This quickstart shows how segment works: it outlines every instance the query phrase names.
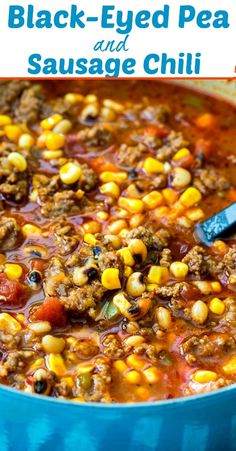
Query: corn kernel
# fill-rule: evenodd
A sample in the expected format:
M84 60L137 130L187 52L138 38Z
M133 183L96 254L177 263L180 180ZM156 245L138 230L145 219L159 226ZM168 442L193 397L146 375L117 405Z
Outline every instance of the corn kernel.
M102 221L106 221L109 217L109 214L107 212L103 211L98 211L96 215L98 219Z
M74 382L72 378L70 377L62 377L61 380L61 382L65 383L65 384L71 388L74 386Z
M77 367L76 369L78 374L84 374L89 373L94 370L94 365L89 363L80 363Z
M181 196L180 199L181 203L186 207L190 207L194 205L199 202L202 198L202 196L200 192L197 188L193 187L188 187Z
M144 199L142 199L145 205L148 209L153 209L159 206L163 203L163 197L161 193L157 191L153 191L142 198Z
M4 129L6 135L9 140L16 142L18 142L19 137L21 136L22 132L20 127L16 125L6 125Z
M19 148L22 149L30 150L34 145L35 143L35 141L32 135L28 134L22 134L19 139L18 144Z
M187 264L184 263L179 261L174 261L176 262L171 263L170 268L171 273L173 274L175 278L179 279L183 279L187 276L188 272L189 269Z
M10 117L11 116L4 115L0 115L0 127L8 125L10 125L12 121Z
M17 264L11 263L6 263L4 269L4 273L7 275L8 279L12 280L16 280L20 278L22 276L23 270L21 266Z
M132 268L129 266L125 266L124 271L124 276L125 278L129 278L130 276L133 272Z
M170 188L167 188L162 190L162 194L164 199L168 205L172 205L178 200L179 194L177 192Z
M103 183L114 182L118 184L118 185L124 182L128 178L128 174L125 172L115 172L105 171L101 173L99 178Z
M126 361L127 365L131 368L138 370L142 370L146 365L147 364L146 360L141 357L138 355L134 354L131 354L127 357Z
M61 150L46 150L42 152L42 155L43 159L48 161L61 158L63 155L63 151Z
M99 233L101 230L101 224L96 221L91 220L91 221L88 222L83 224L83 228L86 233L92 234Z
M65 138L64 135L55 133L53 132L49 132L51 133L46 134L45 144L48 150L57 150L64 147L65 142Z
M158 286L157 284L148 284L146 288L148 292L154 291L155 290L159 287Z
M214 240L213 246L214 250L215 250L220 253L223 254L227 251L227 245L224 241L220 240L216 240L215 242Z
M42 132L40 136L37 137L37 143L36 143L38 148L41 149L45 148L46 137L52 132L49 131L46 131Z
M168 279L169 277L169 273L168 268L159 266L152 265L150 268L147 279L150 284L161 284L165 283Z
M126 369L127 371L127 366L123 360L116 360L113 364L113 366L117 371L121 373L125 371Z
M145 387L141 387L141 386L136 389L136 396L142 401L147 401L150 396L150 391Z
M116 199L119 197L120 193L120 189L118 185L114 182L110 182L103 184L100 188L101 193L106 195L110 195L110 196L115 198Z
M144 204L142 200L138 199L133 199L124 197L120 197L118 201L118 205L123 208L127 210L131 213L142 213L142 212L144 208Z
M121 208L117 207L119 208L116 207L115 213L115 217L121 219L125 219L129 217L129 213L125 209Z
M22 313L18 313L15 318L18 322L19 321L21 325L25 325L26 321L26 318L24 314Z
M78 200L82 199L84 195L84 191L80 189L78 189L75 194L76 194L76 196Z
M187 218L194 222L197 221L198 221L204 218L204 213L202 209L198 208L193 208L188 210L187 209L186 214Z
M216 293L220 293L222 291L222 287L220 283L221 282L215 281L211 282L210 283L212 291Z
M22 172L26 170L27 168L27 162L23 155L17 152L11 152L8 156L8 162L20 172Z
M89 94L85 96L84 101L86 104L95 103L99 100L98 99L96 95L92 94Z
M65 340L62 338L56 337L52 335L45 335L42 339L42 345L44 349L44 350L47 354L51 354L51 353L55 354L59 354L64 351L65 345Z
M129 266L133 266L135 263L135 261L128 247L126 247L119 250L118 253L121 257L123 260L125 265Z
M38 190L34 189L34 191L33 189L29 196L30 201L34 203L37 202L38 196Z
M146 172L155 174L164 172L164 164L160 161L151 157L148 157L144 162L143 167Z
M183 217L184 207L179 201L176 202L172 205L170 210L168 214L167 215L172 221L178 218Z
M191 228L192 226L192 221L190 221L187 217L183 216L179 216L181 217L177 217L176 220L177 224L181 226L182 227L187 228Z
M154 217L157 219L167 216L169 214L170 210L169 208L165 206L160 206L162 207L157 207L157 208L153 210Z
M70 104L71 105L75 105L83 101L84 98L83 95L75 93L67 93L64 97L65 102Z
M38 227L32 224L28 224L28 223L23 226L22 227L22 232L24 236L40 236L41 234L41 229Z
M171 171L171 166L169 162L167 161L165 161L164 164L164 173L167 174Z
M62 120L64 118L59 114L55 114L51 116L47 118L46 118L40 122L40 125L42 129L46 130L50 130Z
M138 227L143 224L143 223L145 219L145 218L144 214L138 213L133 215L132 216L129 221L130 226L132 229Z
M67 133L71 130L72 126L72 122L71 121L67 119L63 119L53 128L53 132L56 133L63 134Z
M54 354L52 353L47 356L47 366L49 370L53 372L58 376L64 376L66 373L66 369L64 361L61 355L59 354Z
M0 313L0 330L9 333L13 335L17 334L22 328L20 323L9 314L7 313Z
M121 313L122 315L126 316L128 310L131 306L131 303L130 303L122 292L119 293L113 297L113 302L114 304L118 309Z
M73 346L71 347L76 347L77 343L77 340L74 336L70 336L66 338L66 342L70 347Z
M93 234L89 233L86 233L83 238L84 242L93 246L95 246L97 242L97 241Z
M138 371L134 370L131 370L125 374L125 378L128 383L136 385L136 384L140 384L142 380L142 376L141 375Z
M113 110L117 113L121 113L124 109L124 106L121 104L110 99L104 99L103 101L103 105L107 108L109 108Z
M116 119L116 115L115 111L111 109L106 107L102 107L101 109L100 116L101 116L103 120L108 121L114 121Z
M162 372L155 367L149 367L143 371L143 374L147 383L152 384L154 384L160 381L162 377Z
M30 365L29 370L31 371L44 366L44 360L43 358L39 358L37 359Z
M72 184L73 184L79 180L81 176L81 172L82 173L80 165L78 163L68 162L60 168L60 177L62 182L69 185Z
M103 271L101 279L102 284L105 288L110 290L117 289L121 287L121 283L119 277L119 270L116 268L107 268Z
M209 306L210 311L215 314L220 315L222 315L225 311L225 305L223 301L218 298L214 298L212 299L211 300Z
M225 365L224 363L223 370L224 372L229 375L233 374L234 376L236 373L236 357L232 357Z
M128 225L126 221L122 219L118 219L120 220L113 221L113 222L109 224L108 228L110 233L113 234L118 234L122 229L127 228Z
M190 152L187 148L183 148L178 151L177 151L173 157L173 161L177 162L178 161L188 156L189 154L190 156Z
M194 374L193 379L197 382L202 384L214 381L216 381L218 377L216 373L212 371L206 370L197 370Z

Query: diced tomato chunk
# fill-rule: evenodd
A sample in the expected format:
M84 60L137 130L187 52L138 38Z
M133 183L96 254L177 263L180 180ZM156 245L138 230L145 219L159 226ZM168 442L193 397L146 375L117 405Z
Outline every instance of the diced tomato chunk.
M194 158L192 154L190 154L177 161L173 161L173 165L185 168L191 168L193 167L195 162Z
M111 162L104 157L98 157L94 159L93 159L90 164L93 169L99 173L107 171L112 172L119 172L119 168L116 166Z
M144 131L144 135L155 135L160 138L165 138L169 133L169 129L167 126L163 125L151 125L147 127L146 127Z
M236 189L231 189L227 191L226 195L229 200L233 202L235 202L236 200Z
M20 305L21 302L24 294L24 288L22 284L17 281L13 281L8 279L6 275L4 273L0 273L0 301L6 303L16 305Z
M33 316L34 321L35 320L46 321L50 322L52 326L61 327L65 326L67 321L67 317L64 306L60 301L58 298L53 297L49 297L44 300L44 301L42 305L36 310Z
M181 292L181 297L187 302L192 302L192 301L197 299L198 298L200 293L198 289L194 286L190 284L185 284Z
M34 259L34 261L32 261L32 270L39 271L39 272L43 272L45 268L45 262L41 259Z
M203 139L200 139L196 141L194 152L197 157L200 158L209 158L211 155L213 150L211 141Z
M180 361L179 361L177 365L178 371L178 372L180 379L186 382L188 382L192 373L194 372L194 368L189 366L187 363L182 360Z

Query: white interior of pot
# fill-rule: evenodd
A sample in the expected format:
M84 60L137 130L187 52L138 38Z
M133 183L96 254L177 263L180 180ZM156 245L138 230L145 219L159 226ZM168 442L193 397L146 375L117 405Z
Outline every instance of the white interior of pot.
M216 79L212 80L175 80L174 83L180 84L186 86L190 88L194 88L199 90L204 91L209 94L213 94L217 96L225 99L236 105L236 80L219 80Z

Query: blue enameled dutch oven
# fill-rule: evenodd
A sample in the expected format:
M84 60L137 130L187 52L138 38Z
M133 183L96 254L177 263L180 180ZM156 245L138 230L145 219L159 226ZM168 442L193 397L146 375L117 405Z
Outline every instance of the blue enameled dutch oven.
M1 414L0 419L0 451L7 451L155 451L231 451L236 450L236 385L205 395L201 395L155 403L119 404L78 403L59 400L22 393L9 388L0 388Z
M0 451L158 451L236 451L236 384L208 394L152 403L122 404L124 405L112 404L82 403L59 400L22 393L9 388L0 387ZM216 92L231 100L236 99L236 82L206 81L188 82L193 86L203 88L209 92Z

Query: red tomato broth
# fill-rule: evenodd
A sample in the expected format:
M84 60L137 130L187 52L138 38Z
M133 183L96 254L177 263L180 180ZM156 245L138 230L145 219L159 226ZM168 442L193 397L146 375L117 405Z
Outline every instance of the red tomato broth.
M16 281L10 281L1 272L4 294L8 286L12 286L12 293L1 306L1 313L10 313L20 322L19 313L26 315L20 331L15 334L9 344L3 340L8 327L0 318L0 331L3 335L2 383L27 391L80 401L129 402L165 399L209 391L233 383L236 376L234 366L235 344L235 285L229 281L234 277L234 260L224 257L236 246L234 237L227 243L223 255L215 248L203 249L202 266L198 272L194 270L193 258L188 261L188 275L179 279L168 268L168 279L155 284L154 291L147 287L152 284L148 279L151 266L169 267L170 261L160 263L167 248L172 262L181 261L197 245L193 236L194 223L185 214L189 209L178 202L181 195L190 185L201 191L201 200L189 208L202 210L204 220L234 201L235 177L236 112L233 107L219 100L178 87L162 83L139 81L97 81L83 82L39 82L43 106L35 112L34 118L16 114L13 105L8 105L10 118L23 130L23 123L27 122L35 143L30 152L20 149L18 142L15 149L26 158L29 196L20 203L2 193L5 217L14 218L21 230L27 223L40 228L40 233L27 236L11 249L3 252L5 261L21 265L24 270L23 275ZM65 144L61 157L49 160L44 158L43 150L37 149L37 138L42 135L41 119L60 113L63 118L71 122L71 128L65 134ZM125 235L142 226L151 233L143 239L148 241L146 258L142 261L134 255L134 262L130 266L121 262L117 251L130 247ZM158 191L161 195L166 188L171 189L178 204L164 201L152 209L142 204L142 211L119 207L120 197L142 200L149 192ZM107 183L101 178L106 171L115 175L125 173L128 179L117 183L120 195L101 193L101 186ZM69 161L75 162L81 168L82 176L73 183L66 184L59 179L60 168ZM148 156L167 164L167 173L163 172L163 185L152 181L161 174L144 171L143 165ZM173 181L175 167L187 169L191 174L191 182L184 187L174 187ZM203 301L208 310L207 319L201 323L195 322L190 309L199 300ZM103 279L103 271L118 268L120 287L109 289ZM137 285L144 283L145 291L134 297L127 283L133 272L143 274ZM65 340L61 352L49 352L44 343L46 335ZM113 299L121 290L134 310L114 310ZM220 291L202 292L194 284L200 280L210 283L216 281L221 283ZM169 233L168 244L153 246L151 235L155 238L163 227ZM224 301L225 309L221 315L209 311L210 301L214 298ZM69 106L62 97L69 92L82 94L81 100ZM18 308L12 300L21 284L27 294ZM197 125L200 117L207 113L213 116L213 125L203 128ZM130 354L144 360L143 367L137 369L128 364ZM40 321L49 323L43 333L30 330L31 325ZM181 140L189 143L180 146L167 138L172 133L182 133ZM164 287L170 291L182 281L185 287L176 295L166 295ZM182 148L187 148L190 154L176 162L172 157ZM32 270L40 273L41 281L33 285L28 281ZM197 370L205 371L206 382L192 382ZM98 110L96 117L84 117L87 104ZM141 338L141 343L131 346L125 344L125 340L132 336ZM171 322L166 329L157 313L171 316ZM121 245L109 243L108 235L120 236ZM10 364L13 351L17 353L21 366ZM171 154L162 159L157 156L164 145ZM123 221L119 230L108 229L116 220ZM154 380L150 382L144 372L153 367ZM225 260L219 273L212 271L213 266ZM104 98L118 103L109 108L104 106ZM222 175L227 179L222 189L217 182ZM20 91L35 89L36 83L30 83ZM116 369L115 361L123 361L123 371ZM66 193L63 202L56 200L57 193ZM0 147L11 141L3 134ZM60 349L60 344L51 341L52 349ZM44 389L40 392L38 383L45 379ZM31 196L35 188L38 192L36 202ZM88 94L96 96L94 101L85 100ZM16 346L14 337L18 335L23 338ZM101 249L101 256L93 253L96 246ZM47 178L34 182L34 177L39 175ZM35 250L25 253L26 246L33 246ZM211 337L217 338L215 345L210 347ZM21 176L15 167L17 184ZM162 104L167 105L167 111L161 112ZM223 370L230 361L232 369ZM120 147L127 144L123 155ZM141 154L133 161L136 151ZM143 231L137 238L142 241ZM111 317L106 316L109 306ZM98 179L93 183L93 179L97 173ZM22 102L19 94L17 102Z

